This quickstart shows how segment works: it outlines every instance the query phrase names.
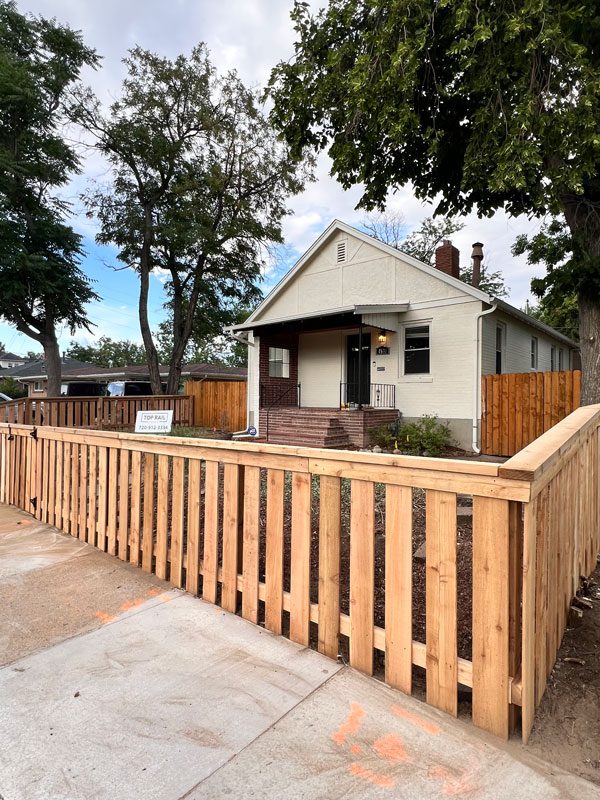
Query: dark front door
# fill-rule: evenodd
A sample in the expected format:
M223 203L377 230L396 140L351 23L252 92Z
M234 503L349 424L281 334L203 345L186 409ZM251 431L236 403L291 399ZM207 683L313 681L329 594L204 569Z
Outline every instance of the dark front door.
M368 405L370 401L370 352L371 340L370 333L362 333L362 353L360 349L359 334L347 336L346 402Z

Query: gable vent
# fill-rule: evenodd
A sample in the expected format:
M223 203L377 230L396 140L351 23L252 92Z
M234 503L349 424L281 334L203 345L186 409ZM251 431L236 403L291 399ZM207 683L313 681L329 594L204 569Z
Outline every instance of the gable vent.
M337 243L336 262L341 263L346 261L347 251L346 245L347 245L346 241L341 241Z

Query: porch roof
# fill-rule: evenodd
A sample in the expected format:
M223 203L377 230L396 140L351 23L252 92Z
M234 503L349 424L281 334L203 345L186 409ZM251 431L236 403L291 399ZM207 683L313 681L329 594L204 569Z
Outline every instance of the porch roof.
M409 302L404 303L374 304L368 305L362 304L343 307L325 311L318 311L296 315L292 315L277 319L271 319L263 321L247 322L225 329L234 333L237 332L248 331L260 328L265 329L269 328L279 330L292 328L296 330L315 330L321 328L350 327L355 326L362 320L362 316L383 313L403 313L409 309Z

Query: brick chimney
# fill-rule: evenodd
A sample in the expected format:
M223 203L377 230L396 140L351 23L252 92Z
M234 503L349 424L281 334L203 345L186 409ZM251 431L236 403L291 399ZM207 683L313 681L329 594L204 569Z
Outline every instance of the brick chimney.
M440 246L435 250L435 264L436 268L449 275L455 278L459 279L459 260L460 254L458 249L452 245L451 240L444 240Z
M472 245L473 248L471 256L472 260L472 284L475 288L479 288L481 277L481 263L483 259L483 243L477 242Z

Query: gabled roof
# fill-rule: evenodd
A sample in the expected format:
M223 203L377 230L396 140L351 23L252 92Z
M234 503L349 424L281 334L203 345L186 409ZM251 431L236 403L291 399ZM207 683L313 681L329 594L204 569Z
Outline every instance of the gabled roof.
M530 316L503 300L495 298L475 287L411 256L400 249L387 244L364 232L339 220L335 219L293 266L273 288L262 302L242 324L226 329L233 332L251 330L254 322L259 325L258 319L273 301L293 280L311 258L338 232L345 233L380 250L387 255L400 259L411 266L461 292L491 306L496 305L498 309L563 342L574 348L578 348L578 344L563 334L540 321ZM355 306L351 309L337 309L336 313L340 311L352 310L356 313L364 313L365 306ZM303 318L310 315L302 314L297 318ZM315 317L321 312L314 312Z
M296 276L310 259L338 232L343 232L380 250L386 254L399 259L465 294L469 295L478 300L489 303L490 299L488 295L480 290L437 269L405 253L397 248L391 246L339 220L334 220L295 264L292 268L276 285L261 303L242 325L232 326L231 330L252 328L251 323L259 317L271 303Z
M0 352L0 360L9 360L13 361L15 360L24 362L27 361L27 358L15 354L11 352Z

